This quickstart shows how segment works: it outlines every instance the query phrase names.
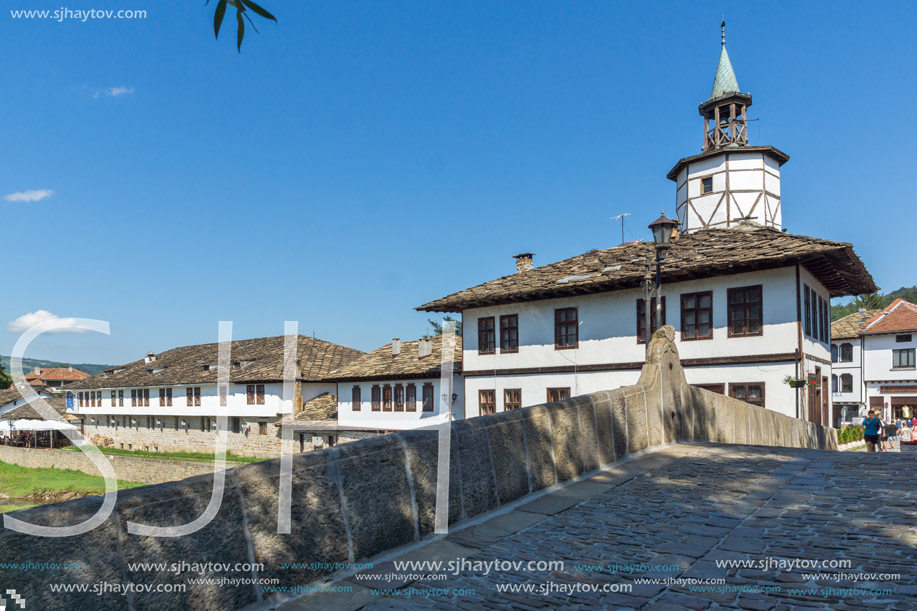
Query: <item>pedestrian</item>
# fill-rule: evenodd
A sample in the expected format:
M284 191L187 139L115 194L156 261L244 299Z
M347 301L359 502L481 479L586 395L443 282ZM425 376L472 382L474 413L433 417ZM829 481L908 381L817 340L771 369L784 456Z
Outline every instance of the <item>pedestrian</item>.
M895 444L898 440L898 425L896 421L892 421L884 427L885 432L885 436L887 445L886 450L888 450L889 445L891 449L895 449Z
M864 438L866 442L867 452L875 452L877 444L879 440L880 420L874 410L869 410L866 418L862 421L862 426L864 426Z

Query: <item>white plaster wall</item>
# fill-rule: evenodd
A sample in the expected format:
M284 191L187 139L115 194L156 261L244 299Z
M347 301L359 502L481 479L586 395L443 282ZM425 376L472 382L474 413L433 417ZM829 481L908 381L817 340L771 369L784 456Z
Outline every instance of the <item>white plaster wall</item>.
M865 348L865 357L864 361L865 377L867 381L917 381L917 372L914 368L906 369L892 369L893 357L893 349L917 348L917 333L911 333L911 342L897 343L896 334L869 336L864 336Z
M77 416L88 414L194 416L214 416L219 413L231 416L273 416L279 413L291 413L292 399L284 402L282 398L282 383L266 383L265 388L265 403L261 405L247 405L246 384L230 384L227 404L224 408L219 405L218 388L216 384L201 384L201 406L187 406L186 385L172 387L172 406L160 405L159 387L147 387L150 392L150 405L146 407L140 406L132 407L130 399L131 388L115 389L124 391L124 407L113 405L110 399L111 389L102 389L103 407L79 407L78 399L74 399L75 408L70 412ZM333 391L334 385L324 385ZM80 391L69 391L76 393Z
M442 401L441 378L432 379L387 380L356 382L342 382L338 384L338 425L383 430L403 430L425 425L427 421L431 421L437 418L443 407ZM411 383L415 384L417 395L417 412L371 411L372 386L394 385L399 384L406 385ZM452 385L452 393L458 395L451 407L455 419L465 418L464 386L460 375L454 375ZM422 412L422 388L425 383L432 383L434 391L434 412ZM355 411L352 404L352 390L355 385L361 388L361 405L359 410Z
M645 346L636 341L636 300L642 297L642 288L624 291L471 309L464 312L463 367L465 371L636 362L644 361ZM679 341L679 351L683 359L781 353L792 353L798 347L795 302L795 267L787 267L773 270L663 285L667 306L667 321L681 334L680 294L713 290L713 340ZM727 289L762 284L764 332L761 336L729 338L727 328ZM495 355L478 355L477 318L516 313L519 318L519 353L501 354L498 343ZM564 307L578 307L579 349L556 350L554 346L554 309Z

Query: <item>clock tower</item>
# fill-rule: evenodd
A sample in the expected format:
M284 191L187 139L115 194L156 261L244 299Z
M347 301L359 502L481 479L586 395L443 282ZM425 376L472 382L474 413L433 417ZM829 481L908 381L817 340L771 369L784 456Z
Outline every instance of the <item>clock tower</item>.
M782 229L780 168L790 157L773 146L756 146L748 144L747 111L752 104L752 94L741 92L725 43L725 21L721 25L721 51L710 98L698 106L704 125L702 152L680 160L666 177L676 182L676 207L680 231L688 233L702 229L725 228L749 222L777 229Z

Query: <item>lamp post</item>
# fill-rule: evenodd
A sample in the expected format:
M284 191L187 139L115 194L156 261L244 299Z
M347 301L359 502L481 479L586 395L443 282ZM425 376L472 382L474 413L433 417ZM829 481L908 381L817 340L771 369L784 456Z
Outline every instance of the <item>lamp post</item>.
M656 303L656 315L655 320L657 328L661 327L662 300L661 285L661 265L671 244L671 239L674 229L678 226L677 222L666 217L663 211L660 217L648 226L653 234L656 256L656 276L655 281ZM650 330L649 311L647 307L646 334L647 345L649 344ZM647 273L644 282L648 282L649 268L647 264Z

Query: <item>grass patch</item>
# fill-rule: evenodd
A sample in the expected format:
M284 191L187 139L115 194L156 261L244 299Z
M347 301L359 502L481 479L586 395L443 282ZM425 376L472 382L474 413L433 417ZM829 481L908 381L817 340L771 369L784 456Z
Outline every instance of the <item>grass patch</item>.
M31 504L0 504L0 514L8 512L15 511L30 508L36 506Z
M95 494L100 495L105 493L104 479L100 476L86 474L78 471L64 470L53 468L27 468L0 462L0 492L11 497L18 498L30 497L48 492L61 492L70 491L88 495ZM119 489L132 488L146 484L118 480Z
M103 454L115 456L126 456L144 458L150 458L166 460L185 460L203 462L213 462L215 457L215 453L177 452L155 452L128 450L116 448L100 448L99 449ZM226 462L239 463L251 463L266 460L266 458L246 457L232 454L227 452L226 457ZM75 446L65 446L62 450L80 452L79 448Z

